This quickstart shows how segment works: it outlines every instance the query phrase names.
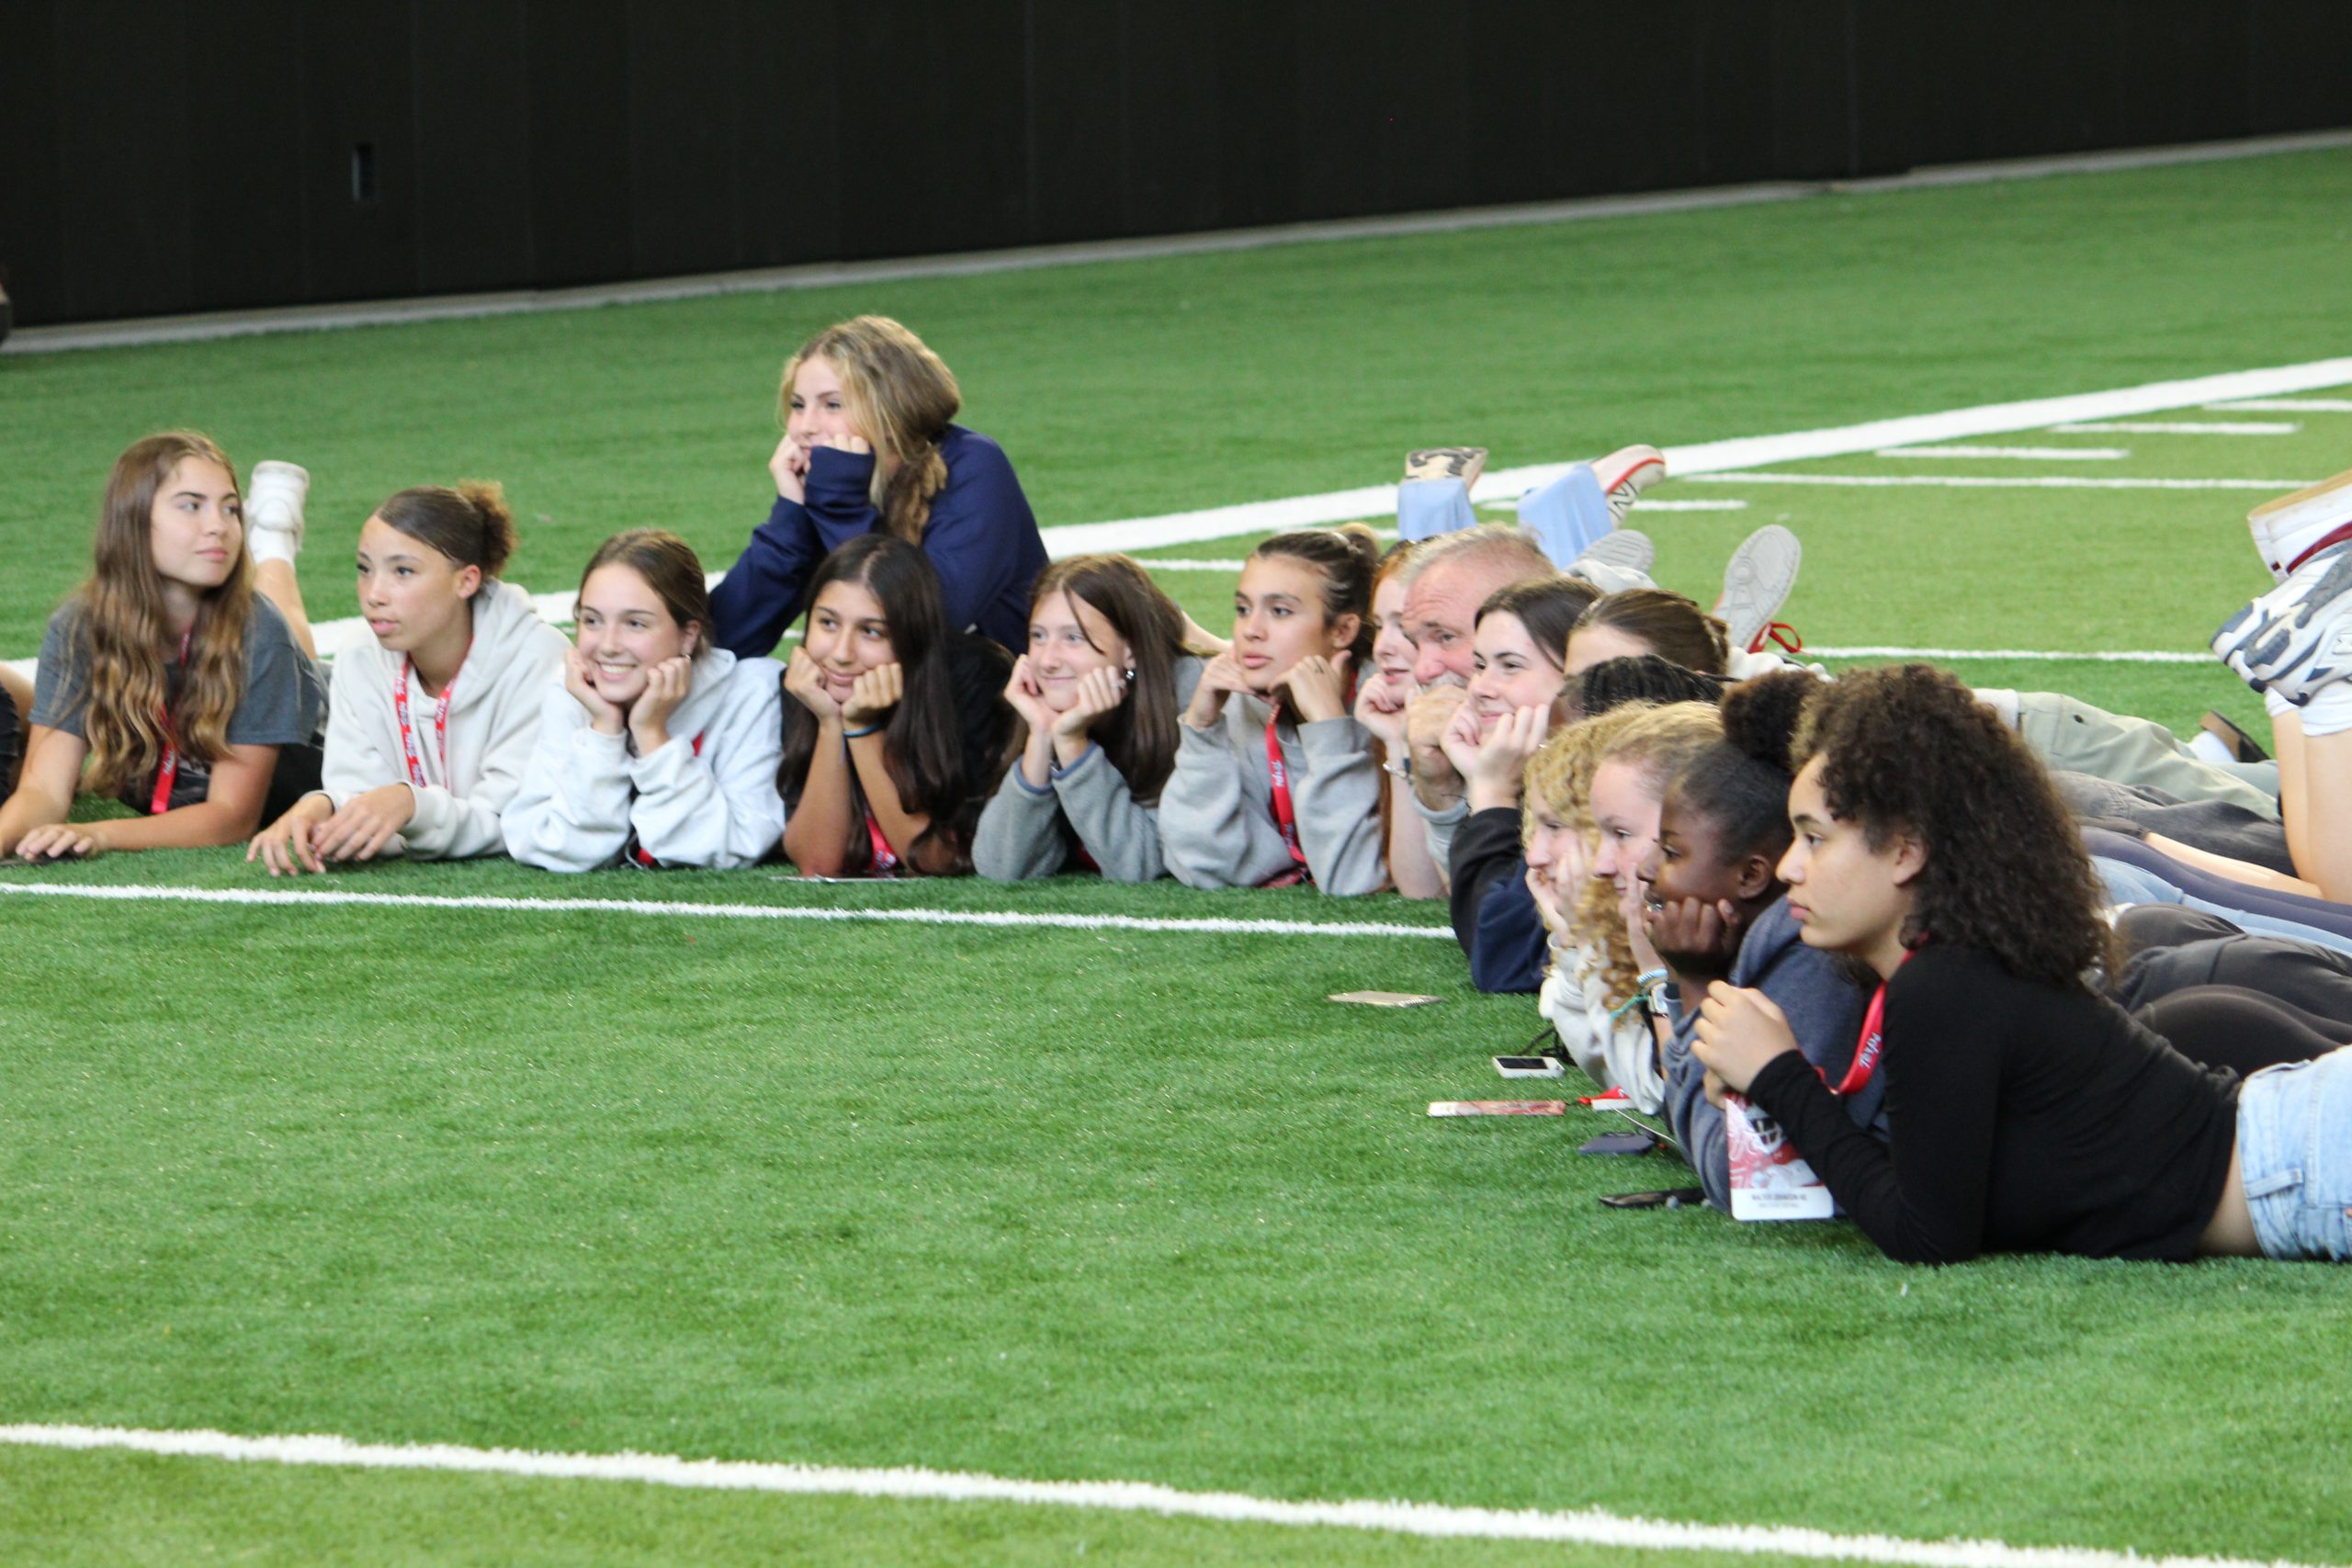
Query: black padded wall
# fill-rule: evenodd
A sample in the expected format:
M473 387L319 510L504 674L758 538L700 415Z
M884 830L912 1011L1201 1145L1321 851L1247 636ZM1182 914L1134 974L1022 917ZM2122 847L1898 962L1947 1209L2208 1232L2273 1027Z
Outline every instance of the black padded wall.
M0 0L0 258L22 323L605 281L1770 180L1831 180L1941 164L2352 125L2352 12L2342 0L1975 0L1965 7L1866 0Z

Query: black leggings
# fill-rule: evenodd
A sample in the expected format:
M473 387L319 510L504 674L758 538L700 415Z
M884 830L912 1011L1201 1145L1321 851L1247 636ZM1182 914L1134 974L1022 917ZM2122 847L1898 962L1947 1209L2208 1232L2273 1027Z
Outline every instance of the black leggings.
M2118 942L2127 954L2109 994L2191 1060L2246 1074L2278 1063L2304 1061L2352 1042L2352 957L2312 944L2245 932L2220 917L2177 906L2154 905L2129 908L2117 919Z

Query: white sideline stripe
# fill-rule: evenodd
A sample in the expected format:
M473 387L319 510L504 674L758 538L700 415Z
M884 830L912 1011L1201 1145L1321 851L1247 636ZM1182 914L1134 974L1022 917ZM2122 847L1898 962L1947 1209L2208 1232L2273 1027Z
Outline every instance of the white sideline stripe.
M775 906L658 900L414 895L333 891L302 892L269 889L204 889L147 885L70 886L0 881L0 894L83 898L105 901L153 901L243 906L308 905L548 913L597 912L662 918L888 922L922 925L1128 931L1170 933L1453 938L1451 927L1350 921L1321 922L1213 918L1159 918L1022 911L854 908L830 906Z
M1709 482L1860 487L2025 488L2194 491L2235 490L2286 491L2308 487L2313 480L2289 479L2197 479L2099 478L2078 476L2007 477L1978 475L1833 475L1829 474L1744 472L1689 476L1696 481Z
M1937 446L1878 449L1873 456L1883 458L1967 458L2041 460L2118 460L2130 457L2130 449L2109 447L2065 447Z
M1688 512L1713 512L1745 510L1750 503L1744 500L1713 499L1656 500L1646 499L1636 502L1634 513Z
M2097 152L1930 166L1898 175L1839 182L1780 182L1428 212L859 263L831 263L632 281L565 289L525 290L19 328L0 353L36 353L211 339L283 331L321 330L594 308L612 305L1029 270L1052 266L1251 250L1289 244L1404 236L1671 213L1836 196L1857 196L2298 153L2352 146L2352 130L2329 130Z
M2063 423L2052 426L2055 434L2169 434L2280 436L2297 434L2302 428L2297 422L2098 422Z
M1664 448L1669 476L1701 479L1794 461L2051 427L2065 422L2104 420L2198 406L2211 401L2291 393L2352 385L2352 357L2338 358L1882 420L1852 425ZM1396 486L1385 485L1116 521L1044 529L1048 553L1054 556L1146 548L1395 513ZM1556 463L1488 472L1473 491L1473 501L1504 501L1563 475L1571 464ZM2208 488L2255 488L2268 481L2227 481ZM2292 491L2310 481L2292 481L2279 487Z
M2256 399L2205 404L2206 409L2215 412L2352 412L2352 400L2278 398L2274 399Z
M1238 572L1245 564L1242 558L1222 559L1194 558L1141 558L1139 563L1148 570L1217 572Z
M367 1444L331 1435L243 1437L206 1430L158 1430L20 1424L0 1426L0 1443L77 1451L109 1450L289 1466L503 1474L532 1478L635 1483L684 1489L1085 1508L1234 1523L1376 1530L1418 1537L1576 1542L1621 1549L1782 1555L1835 1562L1899 1564L1906 1568L2299 1568L2288 1562L2173 1556L2071 1547L2019 1547L1995 1540L1926 1541L1883 1536L1841 1535L1797 1527L1701 1524L1616 1515L1598 1508L1568 1512L1493 1509L1399 1501L1286 1501L1235 1493L1188 1492L1148 1482L1027 1480L913 1468L866 1469L635 1453L595 1454L481 1449L448 1444Z
M1995 649L1964 649L1876 646L1825 647L1807 645L1803 657L1832 659L1907 659L1966 661L2080 661L2162 664L2196 664L2214 661L2211 652L2179 652L2161 650L2112 650L2092 651Z

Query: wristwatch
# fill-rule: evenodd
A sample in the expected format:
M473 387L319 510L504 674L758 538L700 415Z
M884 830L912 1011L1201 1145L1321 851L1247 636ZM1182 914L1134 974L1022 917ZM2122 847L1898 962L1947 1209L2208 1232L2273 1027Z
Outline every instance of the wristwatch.
M1652 1018L1671 1018L1670 1002L1679 999L1669 980L1661 977L1651 984L1645 994L1645 1010Z

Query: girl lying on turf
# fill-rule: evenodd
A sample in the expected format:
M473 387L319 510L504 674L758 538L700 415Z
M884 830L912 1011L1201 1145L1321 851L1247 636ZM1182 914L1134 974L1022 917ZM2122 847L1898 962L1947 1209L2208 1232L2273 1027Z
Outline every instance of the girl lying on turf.
M1538 1003L1572 1050L1584 1046L1577 1064L1601 1084L1622 1089L1637 1109L1655 1113L1665 1103L1661 1048L1670 1032L1662 989L1667 975L1640 922L1645 897L1637 873L1656 844L1667 784L1723 737L1719 716L1712 704L1677 703L1660 706L1625 705L1588 723L1605 723L1584 805L1593 827L1581 885L1563 880L1572 869L1561 859L1549 865L1552 906L1545 918L1562 922L1566 935Z
M539 617L526 592L496 576L515 547L514 522L498 485L468 481L454 489L431 485L405 490L387 499L363 524L356 550L357 597L370 636L334 659L322 784L254 838L247 854L278 875L401 852L422 858L466 858L502 852L501 813L514 795L532 749L545 694L560 683L567 643Z
M1003 696L1018 716L1014 761L979 818L971 857L979 874L1006 882L1048 875L1070 866L1096 869L1114 882L1149 882L1164 874L1156 808L1175 760L1179 715L1195 693L1203 664L1184 648L1184 616L1143 569L1125 555L1072 557L1051 564L1038 578L1030 613L1026 652L1015 660Z
M314 665L277 604L256 592L236 477L221 449L201 435L173 432L137 441L116 460L102 500L92 578L51 619L40 652L19 782L0 810L0 852L39 862L116 850L222 844L245 837L271 807L281 808L318 779L317 733L323 695ZM70 824L66 820L80 789L118 798L141 815L131 819Z
M1376 570L1371 604L1374 630L1370 668L1360 671L1352 714L1373 738L1386 778L1381 806L1386 862L1395 890L1408 899L1442 897L1446 891L1430 854L1429 837L1412 806L1406 715L1420 688L1413 671L1418 649L1404 631L1405 580L1417 547L1413 541L1401 541L1384 554Z
M518 792L503 815L503 840L515 860L561 872L620 864L734 867L753 864L776 846L786 819L775 780L781 752L781 665L767 659L740 659L709 642L709 610L704 570L691 548L674 534L634 529L607 538L587 564L575 606L576 645L566 656L563 684L546 694L535 745Z
M1466 783L1467 815L1451 839L1450 910L1455 932L1470 962L1473 983L1484 990L1534 990L1540 984L1544 926L1527 894L1520 799L1526 765L1552 730L1581 715L1577 688L1564 671L1566 644L1578 615L1600 595L1595 587L1575 577L1556 576L1514 583L1488 596L1474 621L1473 671L1466 694L1441 737L1445 756Z
M786 808L785 853L805 875L967 874L975 823L1010 738L1013 716L1001 695L1012 661L1002 649L982 637L952 630L945 624L938 581L922 551L888 534L869 533L850 540L825 558L810 582L811 602L802 642L793 651L784 680L781 761L777 780Z
M1009 461L995 441L952 423L961 402L956 380L936 354L896 320L864 315L826 329L804 344L786 364L778 400L786 431L769 464L777 497L771 513L711 595L718 645L743 656L766 655L814 595L813 573L829 551L869 532L884 533L922 549L937 570L947 627L974 630L1012 647L1023 640L1032 583L1047 558L1033 513Z
M1861 1018L1861 1000L1828 954L1804 944L1775 868L1789 846L1787 755L1798 715L1816 682L1803 671L1784 671L1736 685L1721 701L1724 743L1707 748L1673 775L1660 804L1657 838L1637 871L1645 895L1643 928L1667 975L1673 1031L1664 1049L1665 1112L1711 1203L1728 1209L1729 1183L1723 1112L1703 1092L1704 1069L1690 1054L1690 1037L1707 986L1717 979L1758 990L1782 1009L1807 1061L1844 1089L1838 1101L1855 1124L1884 1136L1883 1080L1848 1081Z
M1794 841L1779 868L1807 944L1865 964L1876 986L1861 1037L1886 1082L1887 1142L1863 1132L1798 1048L1780 1008L1758 991L1715 983L1702 1005L1692 1048L1717 1088L1746 1093L1786 1131L1844 1209L1891 1258L1947 1262L2001 1249L2178 1259L2201 1254L2338 1258L2352 1255L2352 1049L2238 1077L2197 1066L2086 983L2085 972L2110 958L2098 887L2064 807L2029 750L1963 685L1926 665L1849 674L1813 694L1792 760L1801 762L1789 799Z
M1280 534L1260 545L1247 560L1238 587L1232 650L1209 660L1183 717L1174 772L1161 794L1160 830L1169 868L1180 881L1197 887L1251 886L1309 880L1328 895L1351 896L1374 892L1385 884L1380 807L1383 778L1368 731L1351 716L1351 665L1361 667L1372 648L1371 586L1378 552L1368 528Z

